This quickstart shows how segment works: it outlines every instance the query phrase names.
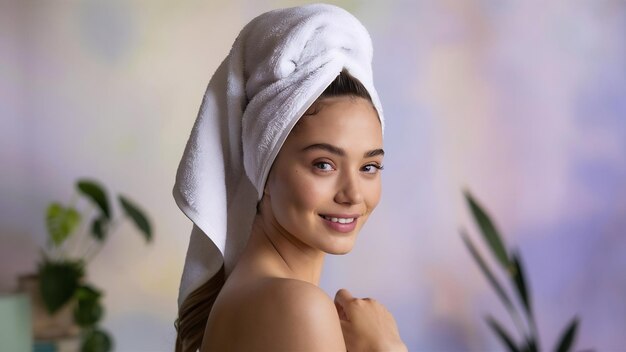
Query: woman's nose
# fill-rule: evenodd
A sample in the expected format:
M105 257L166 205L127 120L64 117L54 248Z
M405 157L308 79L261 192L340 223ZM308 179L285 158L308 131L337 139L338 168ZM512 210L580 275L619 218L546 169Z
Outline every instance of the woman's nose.
M338 187L337 192L335 196L335 202L348 205L357 204L363 201L363 196L361 192L358 175L351 173L344 173L340 178Z

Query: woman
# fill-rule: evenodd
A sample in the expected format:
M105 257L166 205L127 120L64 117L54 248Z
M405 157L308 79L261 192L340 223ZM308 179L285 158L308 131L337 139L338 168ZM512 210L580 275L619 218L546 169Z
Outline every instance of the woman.
M301 7L274 11L257 17L242 30L228 57L212 78L178 172L174 194L179 206L195 223L181 286L177 351L301 351L406 351L392 316L382 305L371 299L356 299L346 290L339 290L333 302L318 286L325 254L347 254L353 247L357 234L379 201L381 188L383 116L379 101L371 80L371 45L368 34L356 19L343 10L330 5L309 5ZM208 215L216 198L223 198L228 220L223 228L214 226L222 217ZM202 261L215 246L219 251L211 258L223 258L225 264L216 272L214 262ZM211 273L209 280L192 279L199 268ZM207 190L207 185L226 184L223 193ZM208 159L224 161L207 168L202 166ZM206 281L190 291L187 281ZM220 131L219 138L210 139L207 131ZM255 212L250 214L250 204L256 204ZM212 245L201 244L209 236ZM213 122L213 130L207 127L207 120ZM246 229L249 237L240 234Z

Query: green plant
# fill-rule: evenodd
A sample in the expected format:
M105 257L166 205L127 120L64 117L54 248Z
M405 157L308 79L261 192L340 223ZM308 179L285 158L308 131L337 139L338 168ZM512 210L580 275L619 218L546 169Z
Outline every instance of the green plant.
M69 205L65 206L57 202L52 203L47 207L46 226L49 235L46 248L42 254L42 260L37 268L40 282L40 292L45 306L49 313L53 314L70 301L75 298L74 321L82 330L81 351L88 352L102 352L111 351L113 340L106 331L99 327L99 323L104 314L104 308L101 303L102 291L85 282L86 266L99 252L110 235L124 219L130 219L148 243L152 240L152 230L149 220L136 204L123 195L116 196L123 214L114 217L107 194L98 181L83 179L76 182L77 195L89 200L86 209L81 213L77 208L78 197L74 196Z
M520 252L514 249L508 250L499 232L487 213L478 203L469 191L464 191L464 195L475 221L480 229L482 237L494 258L507 279L512 291L516 292L517 302L514 302L478 250L464 229L460 230L461 237L473 258L511 317L520 337L516 338L504 328L502 324L489 315L485 318L488 325L510 352L536 352L541 351L538 329L533 311L531 296L528 287L528 281L524 273ZM553 350L557 352L569 352L573 347L580 319L574 317L564 330L559 340L555 345Z

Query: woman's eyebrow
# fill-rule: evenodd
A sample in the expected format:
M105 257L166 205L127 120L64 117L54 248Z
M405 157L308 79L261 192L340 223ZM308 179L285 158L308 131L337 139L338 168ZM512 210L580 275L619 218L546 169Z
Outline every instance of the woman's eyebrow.
M384 156L384 150L379 148L380 149L375 149L364 153L364 156L365 158L377 156L379 155Z
M306 147L302 149L302 152L317 149L324 150L339 156L345 156L346 152L341 148L325 143L316 143L318 144L313 144ZM365 158L369 157L373 157L379 155L384 155L384 150L379 148L364 153Z
M302 152L306 151L318 149L327 151L333 154L335 154L339 156L344 156L346 155L345 151L341 148L325 143L316 143L318 144L313 144L308 146L301 150L304 151Z

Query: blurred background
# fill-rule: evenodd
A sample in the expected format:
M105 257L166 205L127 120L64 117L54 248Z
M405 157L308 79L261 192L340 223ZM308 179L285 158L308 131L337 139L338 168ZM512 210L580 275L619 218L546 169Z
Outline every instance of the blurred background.
M380 206L360 235L352 254L327 259L321 285L331 296L343 286L358 296L376 297L392 311L410 351L490 351L503 349L482 318L490 313L513 331L510 320L461 241L458 228L466 228L476 242L481 242L461 192L468 188L487 208L510 245L521 249L544 347L550 347L574 314L582 320L576 347L608 351L625 350L626 339L626 2L620 0L476 1L358 1L329 1L352 12L369 29L374 45L374 78L386 112L384 191ZM176 169L209 79L243 26L255 16L270 9L299 5L306 1L92 1L0 0L0 292L15 289L17 275L34 272L46 239L45 212L49 201L68 202L75 193L74 182L81 177L99 178L111 192L123 192L144 206L154 225L154 241L147 246L127 221L119 228L89 267L89 279L103 289L106 312L103 325L113 335L116 351L171 351L174 345L178 287L192 223L177 208L171 195Z

